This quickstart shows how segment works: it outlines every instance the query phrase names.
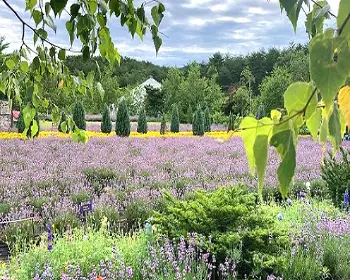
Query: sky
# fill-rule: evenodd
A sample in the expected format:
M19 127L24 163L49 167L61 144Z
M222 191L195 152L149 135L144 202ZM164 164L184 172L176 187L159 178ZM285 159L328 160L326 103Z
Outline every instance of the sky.
M216 52L229 53L234 55L247 54L263 48L267 49L271 47L283 48L288 46L291 42L300 43L308 42L304 24L305 16L302 12L296 33L284 12L282 13L277 0L161 0L166 8L165 16L160 27L162 34L163 44L157 56L149 32L143 42L136 36L133 40L125 28L120 27L119 19L110 22L112 38L121 55L152 62L159 65L174 66L182 66L195 60L199 62L206 61ZM5 36L10 45L10 50L18 49L21 45L22 25L1 0L0 5L0 36ZM57 20L57 33L49 33L50 40L64 47L69 47L69 38L65 28L65 23L70 17L63 13L61 18ZM26 21L31 22L29 15L24 12L25 0L7 0ZM337 14L339 0L328 0L333 13ZM33 34L27 29L25 36L26 42L32 43ZM336 27L333 20L325 22L327 27ZM135 0L135 4L142 4L142 0ZM79 49L79 45L75 44L72 48Z

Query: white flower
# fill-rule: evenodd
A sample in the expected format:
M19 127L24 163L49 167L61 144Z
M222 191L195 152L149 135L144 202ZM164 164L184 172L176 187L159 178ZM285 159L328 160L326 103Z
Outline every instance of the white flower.
M305 185L308 191L310 191L311 183L310 182L306 182Z
M277 216L277 218L280 222L283 218L283 217L281 213L280 212Z

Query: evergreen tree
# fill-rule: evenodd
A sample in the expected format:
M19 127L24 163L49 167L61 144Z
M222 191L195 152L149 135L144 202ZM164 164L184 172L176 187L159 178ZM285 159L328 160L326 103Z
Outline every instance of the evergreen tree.
M75 104L73 111L73 120L78 128L82 130L86 130L85 112L82 103L79 102Z
M145 109L143 106L140 110L138 118L138 121L137 132L140 133L146 134L148 129L147 124L147 119Z
M130 135L130 122L127 105L126 104L125 99L122 99L122 100L119 105L116 118L116 135L122 137L129 137Z
M25 130L25 124L23 116L23 110L21 110L20 113L20 115L18 119L17 124L18 133L23 133ZM40 124L38 115L36 112L36 114L33 121L31 122L28 130L26 134L27 137L31 137L31 126L33 125L34 121L34 119L37 123L38 129L37 133L32 137L36 137L39 135L40 129Z
M62 129L61 124L62 126L62 123L67 121L67 117L64 111L63 113L62 111L60 121L58 127L58 131L63 132L65 132ZM66 132L64 133L68 133L70 132L68 124L66 122Z
M107 103L106 105L105 103L104 108L102 115L101 130L101 132L106 133L111 133L112 129L112 125L110 113Z
M228 132L231 131L235 130L235 122L236 116L230 112L228 123L228 127L227 130Z
M204 123L203 114L200 106L198 104L196 111L194 115L192 127L193 135L199 136L203 136L204 134Z
M173 104L172 113L171 125L170 130L173 133L178 133L179 131L179 127L180 123L179 118L179 113L178 108L176 104Z
M193 120L193 112L192 107L190 104L187 109L186 118L187 116L187 122L188 124L192 124Z
M210 112L208 107L207 106L204 112L204 131L207 132L211 132L211 119Z
M161 122L160 133L162 135L164 135L166 132L167 128L165 114L163 114Z

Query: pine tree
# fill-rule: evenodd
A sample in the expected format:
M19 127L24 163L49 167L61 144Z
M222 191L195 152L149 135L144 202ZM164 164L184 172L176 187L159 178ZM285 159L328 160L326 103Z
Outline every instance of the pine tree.
M179 131L179 127L180 123L179 118L179 113L178 108L176 104L173 104L172 113L171 125L170 130L173 133L178 133Z
M73 111L73 120L78 128L82 130L86 130L85 112L84 109L83 105L79 102L75 104Z
M105 103L104 108L102 115L101 130L101 132L106 133L111 133L112 129L112 124L111 120L110 111L107 104L106 105Z
M207 132L211 132L211 119L210 112L208 107L207 106L204 112L204 131Z
M203 114L200 106L198 105L195 113L194 116L192 127L193 135L199 136L203 136L204 134L204 123Z
M123 99L120 103L118 109L116 119L116 135L122 137L129 137L130 135L130 121L129 117L128 110L125 100Z
M146 134L148 129L147 124L147 119L145 109L143 106L140 110L138 118L138 121L137 132L140 133Z
M192 124L193 120L193 112L192 107L190 104L187 109L186 118L187 116L187 122L188 124Z
M164 135L166 132L167 128L165 114L163 114L161 122L160 133L162 135Z
M62 123L67 121L67 117L65 113L66 112L62 112L61 114L61 118L58 126L58 131L63 132L65 132L62 129L61 124L62 126ZM66 122L66 132L64 133L68 133L70 132L68 124Z

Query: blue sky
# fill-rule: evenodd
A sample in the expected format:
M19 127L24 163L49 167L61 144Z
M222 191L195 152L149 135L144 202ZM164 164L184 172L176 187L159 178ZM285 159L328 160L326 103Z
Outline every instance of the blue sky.
M301 15L298 28L295 35L291 24L285 14L281 14L278 0L221 0L162 0L166 7L166 12L160 30L168 36L163 36L163 45L157 57L149 33L143 42L136 37L133 41L128 32L119 26L119 20L110 24L113 40L121 54L141 60L146 60L160 65L177 66L182 66L194 60L199 61L206 61L213 53L218 52L236 54L246 54L263 48L276 47L283 48L291 42L303 43L307 41L304 24L305 16ZM6 36L7 41L11 43L11 49L19 48L21 41L22 27L20 23L2 2L0 2L0 35ZM52 41L66 47L70 44L65 29L65 22L69 19L68 15L63 14L57 23L58 30L56 34L50 34ZM8 2L18 10L23 18L30 22L29 16L24 12L25 0L12 0ZM328 0L333 12L337 14L337 8L340 0ZM32 35L28 30L25 37L27 42L32 42ZM329 27L335 27L334 21L330 21L325 24ZM144 1L136 0L138 5ZM79 49L79 45L74 45L74 48Z

